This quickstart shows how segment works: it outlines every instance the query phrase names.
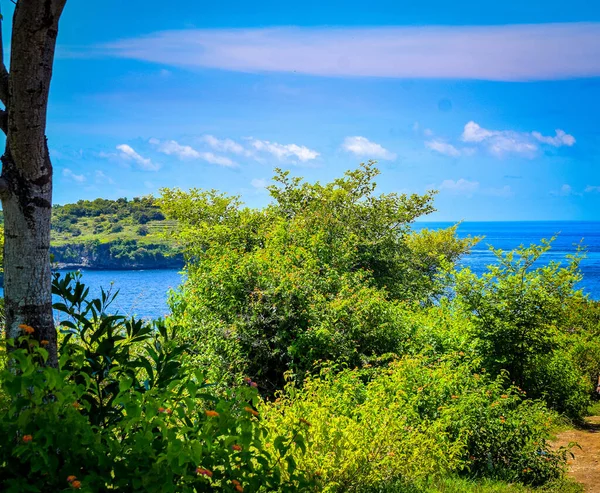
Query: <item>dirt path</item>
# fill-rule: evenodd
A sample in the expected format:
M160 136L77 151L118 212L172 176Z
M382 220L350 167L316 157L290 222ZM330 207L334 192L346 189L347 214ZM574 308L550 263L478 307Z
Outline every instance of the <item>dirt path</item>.
M572 451L576 458L569 460L569 475L578 482L582 484L586 493L600 493L600 416L587 417L583 427L566 431L559 434L555 443L559 446L566 445L570 442L577 442L582 448L573 447Z

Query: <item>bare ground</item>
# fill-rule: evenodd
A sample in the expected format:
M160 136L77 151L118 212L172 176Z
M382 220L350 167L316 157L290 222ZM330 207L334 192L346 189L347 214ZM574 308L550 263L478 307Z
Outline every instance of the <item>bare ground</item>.
M600 416L590 416L585 419L584 425L578 428L572 429L559 433L555 442L555 446L567 445L571 442L575 442L582 448L573 447L572 451L575 457L569 460L569 470L568 475L581 484L582 484L586 493L600 493Z

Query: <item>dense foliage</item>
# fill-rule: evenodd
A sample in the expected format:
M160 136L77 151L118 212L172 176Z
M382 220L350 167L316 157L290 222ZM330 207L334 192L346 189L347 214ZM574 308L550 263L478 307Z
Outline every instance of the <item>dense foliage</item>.
M385 354L403 352L405 326L397 315L401 304L430 305L444 290L441 276L472 243L471 239L458 239L453 228L445 231L412 233L409 226L417 218L432 211L432 195L375 194L374 178L378 172L370 162L327 185L305 183L279 170L270 191L275 202L263 210L244 208L237 197L228 197L213 191L163 190L162 206L167 216L178 221L177 237L187 257L187 281L172 303L174 317L182 327L185 339L197 348L198 362L220 375L235 373L246 374L260 382L262 390L270 393L283 386L283 372L292 369L298 376L310 369L314 361L324 359L355 365L374 360Z
M114 229L115 225L125 222L142 225L152 221L161 221L165 219L153 196L130 199L123 198L112 200L98 198L92 201L86 200L81 200L74 204L58 205L53 206L52 230L56 233L68 232L75 236L82 234L78 225L82 222L82 218L93 218L94 233L100 233Z
M553 416L542 403L524 399L521 391L507 382L504 376L493 378L481 371L476 362L457 354L434 360L423 356L405 357L394 362L384 371L371 369L334 371L334 367L328 366L321 370L319 377L306 380L300 389L292 381L274 403L264 405L261 410L274 434L300 419L310 423L307 445L308 453L299 459L322 477L326 491L355 491L366 486L383 485L398 478L414 482L428 478L464 474L540 485L562 475L566 450L552 450L547 441L549 437L549 423Z
M299 422L274 438L270 451L265 446L264 437L267 431L257 418L257 392L249 385L232 388L217 397L201 371L184 366L182 356L187 347L173 344L172 333L160 320L150 325L142 321L108 314L107 309L114 296L103 292L100 299L87 299L88 291L76 278L68 277L54 281L54 292L63 299L54 307L68 317L61 322L62 338L59 369L42 366L48 352L30 336L35 329L25 325L6 366L1 372L0 436L0 489L4 492L25 492L60 491L71 488L87 491L158 492L245 491L301 491L310 485L290 455L292 451L303 446L303 425Z
M524 492L543 485L544 491L579 491L562 478L571 449L550 446L552 427L566 418L581 419L593 399L600 368L600 306L578 290L580 253L563 264L544 261L552 240L506 252L494 249L495 261L482 276L456 265L478 238L457 238L457 226L443 230L413 229L414 221L433 210L433 195L375 194L376 169L369 163L328 184L307 184L279 170L270 191L273 202L263 209L245 208L238 198L211 191L164 190L160 207L177 227L172 237L183 249L187 262L185 283L171 297L172 317L150 323L110 314L111 293L92 300L78 277L55 278L54 293L62 299L54 307L62 314L59 370L44 367L45 350L27 334L36 329L25 325L0 373L0 441L10 445L0 448L0 490L7 491L113 490L126 492L291 491L424 493L437 491ZM113 254L129 256L126 246Z

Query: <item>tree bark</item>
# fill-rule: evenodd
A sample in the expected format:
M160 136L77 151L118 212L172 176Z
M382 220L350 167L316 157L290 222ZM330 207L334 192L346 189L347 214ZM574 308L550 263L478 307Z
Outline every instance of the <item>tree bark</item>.
M52 311L50 259L49 255L52 196L52 168L45 135L47 108L59 19L67 0L18 0L13 17L10 68L7 78L7 90L0 89L0 96L5 94L7 114L5 153L2 157L2 186L0 190L5 221L4 272L4 286L6 317L6 337L15 338L22 334L19 325L24 324L35 328L34 338L49 341L45 346L49 353L48 365L57 366L57 340ZM0 86L3 79L0 71Z

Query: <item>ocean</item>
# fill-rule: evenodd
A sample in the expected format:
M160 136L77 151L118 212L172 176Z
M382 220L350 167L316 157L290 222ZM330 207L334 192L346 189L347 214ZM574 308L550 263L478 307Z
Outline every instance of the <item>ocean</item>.
M600 299L600 222L549 222L465 222L460 224L458 231L459 236L484 236L483 240L473 248L471 254L462 258L461 265L470 267L476 273L483 273L488 265L494 262L494 256L489 250L489 244L507 251L522 244L527 245L558 235L550 251L540 262L546 263L552 260L564 260L567 254L575 252L580 243L587 249L587 255L580 265L584 276L581 286L593 299ZM177 288L182 279L182 274L177 270L109 271L84 270L82 279L90 287L92 295L99 294L101 286L107 289L119 290L119 294L113 306L115 310L123 314L152 318L164 317L169 311L167 301L169 290ZM431 229L444 228L454 224L447 222L420 222L415 225L415 229L427 228Z
M490 246L504 250L510 250L522 245L539 244L541 239L549 239L556 236L550 251L540 259L540 265L546 264L552 261L565 261L567 255L577 252L578 246L582 246L586 252L585 256L580 265L583 277L580 287L593 299L600 299L600 222L550 221L526 221L524 222L464 222L459 225L458 231L459 237L474 236L483 236L482 240L472 249L471 254L464 257L460 265L471 268L475 273L480 274L486 270L486 266L495 261L495 255L489 250ZM431 229L445 228L455 224L448 222L422 222L416 224L416 229L426 228Z

